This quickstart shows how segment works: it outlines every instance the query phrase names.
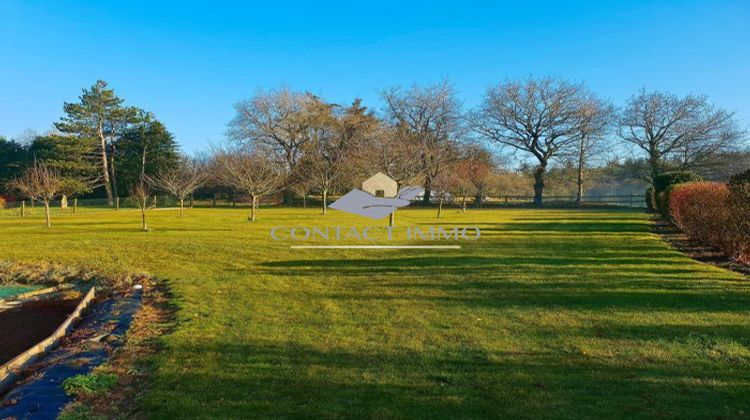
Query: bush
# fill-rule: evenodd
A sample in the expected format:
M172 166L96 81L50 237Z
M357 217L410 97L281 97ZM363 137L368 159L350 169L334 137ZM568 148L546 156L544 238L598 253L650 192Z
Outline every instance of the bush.
M725 184L713 182L701 182L677 185L673 188L669 196L669 209L670 215L677 226L688 236L692 239L724 250L725 244L729 237L728 232L731 228L728 207L729 190Z
M750 263L750 170L744 172L731 177L729 185L729 201L731 222L735 225L733 241L733 255L739 260L746 263Z
M670 172L657 176L654 180L653 191L653 202L651 210L657 210L664 218L670 218L669 201L669 197L674 186L685 183L699 182L703 179L693 172L685 171L680 171L676 172Z
M0 196L0 209L4 209L6 206L6 201L4 197Z
M673 172L668 172L655 177L654 182L655 193L667 191L671 187L678 184L695 182L699 182L703 180L699 175L689 171L677 171Z
M730 177L729 183L731 187L731 185L750 184L750 169L743 172L734 175Z
M671 218L680 229L692 240L716 248L727 255L745 263L750 263L750 199L750 183L733 184L728 186L722 183L712 182L699 182L676 185L672 190L669 196L669 210Z

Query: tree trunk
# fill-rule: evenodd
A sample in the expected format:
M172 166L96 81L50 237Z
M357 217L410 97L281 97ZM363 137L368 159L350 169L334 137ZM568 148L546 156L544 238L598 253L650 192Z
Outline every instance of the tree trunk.
M182 218L184 217L184 198L180 198L180 208L179 217Z
M462 212L464 212L466 211L467 203L467 196L465 195L463 195L462 200Z
M50 204L48 200L44 200L45 211L46 227L49 228L51 227L50 208Z
M142 231L144 232L148 232L148 229L146 216L147 198L145 198L140 206L141 207L142 223Z
M256 220L256 207L257 197L254 195L252 195L251 198L252 201L251 206L251 210L250 221L253 222Z
M113 141L112 146L112 153L110 157L111 161L111 167L110 165L111 174L111 178L113 194L115 197L119 197L119 193L117 183L115 164L116 147Z
M323 211L323 215L327 215L327 189L324 189L322 192L322 201Z
M302 196L303 202L303 208L305 209L307 208L306 199L307 194L303 194Z
M538 207L542 207L542 203L544 186L544 178L546 170L546 165L541 165L537 167L534 173L534 177L535 181L534 188L535 195L534 196L534 206Z
M109 207L114 205L114 201L111 182L109 172L109 160L107 155L106 140L103 135L101 125L99 129L100 148L102 164L102 168L103 182L105 189L108 203Z
M651 147L649 151L649 163L651 175L651 184L654 185L655 178L660 175L662 171L661 164L661 155L658 150L653 147Z
M73 207L73 213L76 214L77 212L78 203L78 199L76 198L74 198Z
M585 137L580 139L579 146L579 150L577 172L577 187L576 202L580 204L582 200L583 190L583 171L585 163L586 156L585 149L586 142Z
M443 197L440 197L439 202L438 210L437 214L437 218L440 218L442 210L443 202Z
M142 182L143 181L145 177L146 154L147 149L145 143L144 143L142 155L141 164L140 178Z
M25 218L26 212L26 202L24 199L22 202L20 217L21 215L21 218Z
M425 180L424 192L423 201L423 205L428 205L430 204L431 192L431 181L427 180Z

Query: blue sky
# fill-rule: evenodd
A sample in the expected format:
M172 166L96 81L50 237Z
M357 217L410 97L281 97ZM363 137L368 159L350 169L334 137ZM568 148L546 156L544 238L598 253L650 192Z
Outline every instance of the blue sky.
M744 126L750 125L750 1L592 1L466 2L452 1L302 2L269 1L257 2L64 1L0 0L0 135L15 137L27 129L45 132L61 115L63 101L75 101L81 90L100 78L107 80L128 103L152 111L168 126L188 153L221 142L235 102L251 96L256 89L286 86L315 93L335 102L348 102L360 96L368 106L380 109L378 91L388 86L435 82L448 77L454 84L467 108L477 104L486 86L513 77L552 75L583 82L618 105L641 87L688 93L708 94L716 104L736 111Z

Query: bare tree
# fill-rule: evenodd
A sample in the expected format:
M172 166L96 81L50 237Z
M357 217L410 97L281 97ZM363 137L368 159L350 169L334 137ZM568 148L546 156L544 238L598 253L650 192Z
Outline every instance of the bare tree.
M460 160L454 165L454 169L457 173L462 196L462 207L465 212L466 206L466 194L470 192L474 193L474 205L480 207L487 192L489 180L496 166L495 161L490 151L478 144L468 144L463 146L460 152L461 156Z
M314 120L311 124L311 129L315 132L304 148L304 154L302 160L302 172L313 181L315 186L321 190L323 214L327 214L327 198L328 194L335 184L340 181L343 174L350 169L354 150L372 137L379 124L376 118L362 106L360 100L355 100L350 107L343 109L337 106L318 102Z
M733 113L716 107L709 102L707 97L690 95L681 98L665 92L641 90L638 94L630 98L619 119L618 135L626 142L645 155L648 160L650 173L648 175L650 183L659 175L671 169L696 169L707 163L715 154L729 150L743 140L746 133L739 128Z
M228 134L230 138L249 151L263 150L273 153L286 164L286 175L293 174L303 154L303 148L310 139L311 132L310 125L312 121L309 108L316 98L311 95L292 91L286 88L282 88L271 92L258 91L251 99L237 103L235 107L236 115L230 123Z
M420 145L408 133L389 127L380 127L366 144L356 150L355 157L359 168L364 171L361 175L371 175L376 172L382 172L396 181L399 189L419 179L422 165L417 158L421 149Z
M149 232L147 221L146 212L148 208L148 201L152 193L151 189L148 183L145 179L142 179L130 189L130 197L138 206L141 212L142 230L144 232Z
M470 119L473 130L484 139L530 154L538 161L534 176L535 205L541 207L547 164L561 152L575 142L580 132L580 111L583 100L587 95L586 89L581 85L572 84L561 79L549 78L536 79L531 78L521 81L508 81L488 88L479 109L471 115Z
M33 201L34 200L42 201L45 208L46 227L51 228L50 206L50 202L60 195L64 187L64 183L57 172L43 164L39 164L35 163L32 167L28 168L21 176L13 180L10 184L12 188L16 189L19 193Z
M299 175L293 175L290 184L290 189L296 194L302 198L303 204L303 208L307 209L307 198L313 189L315 182L311 179L305 176L304 175L304 171L299 171L302 173Z
M396 181L399 190L416 180L420 175L423 166L418 158L422 146L409 133L389 127L381 127L374 134L362 147L355 150L355 157L358 167L366 171L360 175L369 176L376 172L382 172ZM391 227L395 226L395 211L390 214L389 223Z
M576 162L577 176L577 184L576 201L581 203L584 190L584 172L587 166L597 153L601 153L607 133L612 125L614 114L614 107L592 94L581 105L580 114L579 134L573 146L572 151Z
M438 176L443 167L455 156L452 152L453 145L462 134L461 129L461 105L452 86L448 81L426 86L413 85L410 89L393 88L383 91L381 95L386 104L385 115L396 130L402 131L402 136L411 136L413 141L420 146L419 153L416 157L421 166L421 172L424 178L424 203L430 203L431 186L433 179Z
M230 186L249 195L251 199L251 213L248 221L255 221L258 199L278 191L284 184L284 168L281 162L258 151L252 152L240 150L234 151L223 151L216 154L215 159L220 169L218 175L223 184Z
M461 188L461 182L457 173L454 168L448 168L448 169L440 172L433 180L433 191L437 197L438 203L437 218L441 218L444 203L449 200L453 200L455 192Z
M179 215L180 219L184 217L184 201L206 182L208 177L206 165L201 160L187 157L182 157L179 162L177 167L158 174L151 182L157 187L175 196L179 201L180 208Z

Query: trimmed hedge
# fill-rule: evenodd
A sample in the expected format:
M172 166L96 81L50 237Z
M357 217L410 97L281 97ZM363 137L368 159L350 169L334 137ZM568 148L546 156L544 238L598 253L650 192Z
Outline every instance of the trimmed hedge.
M693 182L699 182L703 180L700 176L692 172L686 171L677 171L675 172L668 172L658 176L653 181L653 186L646 191L646 202L647 206L650 211L658 211L663 217L667 218L670 216L669 205L669 196L673 187L679 184Z
M729 185L716 182L694 182L673 186L669 195L669 214L676 225L692 240L717 248L727 255L745 263L750 263L750 223L749 219L750 209L750 183L742 183Z
M749 170L731 177L729 184L729 204L731 221L734 225L734 253L740 261L750 263L750 170Z

